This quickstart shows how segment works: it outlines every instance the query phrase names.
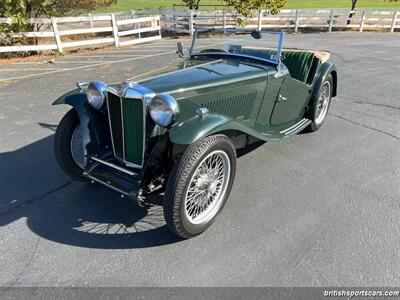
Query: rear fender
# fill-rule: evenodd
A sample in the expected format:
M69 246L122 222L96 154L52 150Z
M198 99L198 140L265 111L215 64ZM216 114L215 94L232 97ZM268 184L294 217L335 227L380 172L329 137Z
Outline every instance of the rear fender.
M313 87L311 95L311 98L316 99L320 93L321 90L324 82L326 80L327 76L331 74L332 72L333 82L333 88L332 95L334 98L337 94L337 71L335 66L332 62L328 61L327 61L320 67L318 79L316 81Z
M80 89L76 89L62 96L52 103L55 105L66 104L72 106L77 113L79 117L81 127L81 131L83 142L84 152L85 158L85 162L87 165L87 158L93 155L97 154L101 146L105 144L104 137L102 133L104 130L104 121L106 116L102 113L98 111L93 108L88 104L85 91ZM106 132L104 136L108 136Z
M312 111L311 108L314 107L315 103L318 99L320 93L324 82L328 75L332 73L333 82L333 86L332 97L335 97L337 94L337 71L335 66L332 62L328 61L321 65L318 71L318 76L313 85L311 95L308 104L307 108L306 115L309 119L310 118L312 117L307 115Z

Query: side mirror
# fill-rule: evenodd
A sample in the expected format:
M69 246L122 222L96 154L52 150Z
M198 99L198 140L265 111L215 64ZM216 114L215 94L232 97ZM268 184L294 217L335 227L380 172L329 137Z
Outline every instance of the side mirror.
M177 54L180 55L178 56L182 58L184 57L184 53L183 44L182 42L177 42Z

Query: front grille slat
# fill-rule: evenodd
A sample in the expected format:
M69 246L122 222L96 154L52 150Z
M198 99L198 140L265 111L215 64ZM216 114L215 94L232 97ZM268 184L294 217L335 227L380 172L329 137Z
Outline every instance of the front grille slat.
M145 119L143 103L143 99L137 98L121 98L113 93L108 93L108 104L110 123L111 134L113 141L114 153L116 157L121 159L128 165L132 165L137 167L141 167L143 163L145 127L144 122Z
M143 150L143 135L144 131L143 112L143 103L141 99L123 99L123 111L125 138L125 146L126 160L135 164L140 165L142 164Z
M121 98L109 92L108 97L108 107L110 123L111 134L113 141L114 153L116 157L123 158L123 136L122 125L121 102Z

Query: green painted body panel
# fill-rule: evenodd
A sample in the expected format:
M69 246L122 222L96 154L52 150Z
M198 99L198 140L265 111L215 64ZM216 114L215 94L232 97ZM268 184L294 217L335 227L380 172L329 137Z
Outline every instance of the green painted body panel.
M299 122L303 118L311 96L322 85L320 77L333 70L325 64L318 66L314 79L308 84L292 77L285 65L281 65L281 75L276 77L277 69L270 67L263 68L257 64L230 62L230 66L237 64L246 64L256 68L261 68L262 72L257 71L253 74L239 74L233 81L232 78L210 82L208 86L202 81L197 88L193 84L195 80L191 78L189 86L184 85L187 81L183 82L180 89L175 86L169 89L171 93L179 102L181 113L178 123L178 127L169 130L171 142L179 144L189 144L203 136L227 130L236 130L253 136L265 141L278 141L298 133L303 127L288 134L281 134L281 132ZM209 109L210 113L209 119L202 121L195 118L195 110L199 107L205 107ZM278 101L280 95L287 99L286 101ZM226 61L218 61L219 65Z
M64 94L55 100L52 104L53 105L69 104L71 103L66 103L66 99L69 98L82 99L83 101L86 97L86 93L83 91L79 89L74 89Z
M295 79L290 76L285 76L279 92L281 96L288 100L282 101L277 101L274 108L270 121L271 126L276 126L282 128L286 127L292 123L298 121L302 118L304 114L304 110L308 102L310 95L310 88L303 82L299 81Z
M227 116L248 126L254 126L264 95L267 80L266 73L261 76L237 82L227 82L211 89L207 88L197 90L195 94L191 94L182 99L178 100L181 108L181 115L178 121L183 123L187 117L192 117L195 110L199 107L203 107L208 108L211 113ZM194 110L188 111L184 109L189 106L194 108Z
M85 161L89 155L96 154L99 149L103 146L104 136L108 136L104 131L105 125L107 121L102 113L99 112L94 109L87 103L86 92L79 89L75 89L63 95L53 102L53 105L67 104L73 107L77 113L79 117L81 126L81 132L83 141L84 149Z
M280 76L276 76L278 71L274 66L255 62L212 58L192 60L170 66L154 73L149 77L140 81L139 84L158 93L168 93L178 100L180 111L179 117L175 125L168 129L161 129L160 134L169 134L172 143L181 144L189 144L206 135L228 130L236 130L256 137L266 141L276 141L289 137L279 132L293 125L303 118L305 109L313 95L318 93L322 80L330 72L335 70L333 64L328 62L318 67L314 81L310 84L292 78L286 66L282 64ZM138 108L133 108L124 112L124 116L131 124L128 126L135 130ZM196 116L196 110L200 107L207 107L211 113L203 120ZM83 93L77 89L59 98L54 104L62 104L65 98ZM130 157L135 162L142 153L137 149L131 153L136 153L137 157ZM278 102L279 94L288 99L288 101ZM139 141L134 140L130 146L137 145Z
M259 111L257 121L255 125L255 129L261 131L267 131L271 130L270 123L271 115L274 109L277 97L278 97L279 93L282 83L285 78L284 76L279 78L274 78L274 75L269 75L267 87L263 101Z
M77 111L80 120L85 159L85 176L103 184L130 197L135 197L139 192L160 169L170 162L189 145L206 136L219 133L225 133L229 136L237 137L241 133L266 141L280 141L298 133L312 122L304 118L307 106L312 105L317 99L326 76L332 73L334 84L333 96L337 95L337 76L335 66L328 61L322 65L318 62L318 66L307 73L311 55L301 54L291 56L291 62L298 59L305 70L297 70L297 79L289 73L290 68L295 68L295 63L288 68L284 64L273 66L259 60L218 57L189 60L160 69L152 73L148 73L146 78L139 81L140 86L135 86L128 90L128 84L119 84L111 85L120 96L115 96L115 103L98 111L88 103L85 89L75 89L58 98L53 104L69 104ZM177 100L179 108L179 118L170 128L161 128L152 121L146 103L153 97L153 93L168 93ZM122 173L116 170L108 164L97 164L93 157L108 159L114 164L133 169L134 174ZM208 109L209 113L202 117L196 115L196 110L202 107ZM109 91L108 103L111 95L115 91ZM126 93L137 91L137 95Z
M185 123L194 116L197 108L206 107L211 114L223 116L227 120L222 127L216 126L220 130L238 130L265 140L275 140L287 137L279 134L280 130L289 127L302 119L309 96L310 87L305 83L292 78L284 65L281 66L281 76L275 77L277 72L276 67L264 64L224 59L214 59L212 60L192 60L188 68L175 68L179 71L160 74L141 81L140 84L158 93L168 93L177 99L180 107L180 114L177 123L181 128L177 131L170 130L171 142L188 144L197 135L192 131L202 131L203 123ZM176 132L185 135L182 128L187 128L191 138L177 138ZM276 102L280 93L290 100L283 103ZM193 128L193 124L197 124L198 128Z
M214 90L214 88L226 84L240 81L266 75L266 69L273 69L273 67L247 63L224 59L207 59L202 60L192 60L190 64L179 64L180 69L173 72L168 72L138 82L157 93L167 93L172 95L177 99L198 93L199 90L208 89Z
M191 144L202 137L226 131L235 130L255 137L261 140L266 141L274 142L286 139L290 136L282 134L278 132L262 132L252 127L247 126L228 117L220 115L211 114L203 118L197 117L194 117L188 120L180 126L170 129L169 133L171 142L175 144L182 144L184 145Z
M219 115L225 121L223 126L214 126L215 117L207 119L207 125L209 121L213 126L209 125L205 132L214 127L213 131L233 129L248 133L263 139L274 139L282 137L271 132L269 119L281 84L276 85L275 91L272 87L269 97L267 86L270 80L273 87L276 82L283 82L274 78L276 67L254 63L220 59L211 61L203 61L200 65L197 60L192 67L173 73L167 73L140 82L140 84L159 93L168 93L177 99L180 107L180 113L177 123L180 130L170 129L171 142L181 144L188 144L196 135L196 131L202 131L201 125L205 127L205 123L194 122L188 122L196 113L196 108L205 107L214 115ZM187 130L192 137L188 140L184 138L177 138L177 131L183 134ZM262 115L265 122L257 126L260 111L263 105ZM269 100L269 105L265 105L265 99ZM200 126L195 129L191 126ZM262 129L261 133L256 131Z

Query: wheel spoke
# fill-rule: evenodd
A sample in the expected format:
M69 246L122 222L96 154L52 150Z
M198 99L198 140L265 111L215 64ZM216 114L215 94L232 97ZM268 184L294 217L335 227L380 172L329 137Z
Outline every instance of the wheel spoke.
M84 167L84 160L83 143L81 130L81 126L79 124L75 129L72 135L70 143L70 149L72 157L74 161L79 167L83 169Z
M218 150L209 154L198 166L193 174L188 186L185 199L185 212L189 221L195 223L199 223L211 217L216 213L216 209L224 196L224 191L227 185L230 172L230 162L226 153L222 151Z
M322 123L322 122L326 116L329 105L330 98L331 92L331 86L329 81L326 81L323 86L318 99L318 103L316 109L315 121L317 124Z
M194 201L200 196L206 192L204 191L200 191L198 192L193 194L189 196L188 196L187 200L188 198L188 201Z

